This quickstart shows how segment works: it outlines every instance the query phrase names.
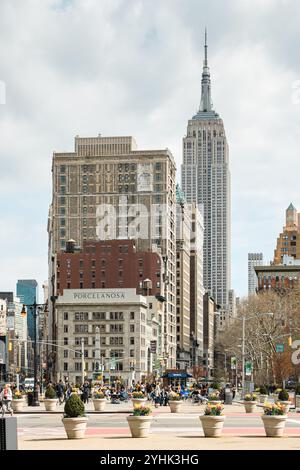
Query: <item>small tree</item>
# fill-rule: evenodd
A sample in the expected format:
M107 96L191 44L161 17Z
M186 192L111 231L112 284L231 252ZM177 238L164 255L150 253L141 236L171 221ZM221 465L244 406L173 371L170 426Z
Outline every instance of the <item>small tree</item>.
M278 399L281 401L288 401L289 399L289 394L287 390L284 389L280 391L278 395Z
M55 389L51 386L48 386L45 392L45 398L48 399L53 399L57 398Z
M73 418L80 417L84 416L85 412L85 408L83 403L79 396L76 394L72 394L66 402L64 409L65 417L68 418Z

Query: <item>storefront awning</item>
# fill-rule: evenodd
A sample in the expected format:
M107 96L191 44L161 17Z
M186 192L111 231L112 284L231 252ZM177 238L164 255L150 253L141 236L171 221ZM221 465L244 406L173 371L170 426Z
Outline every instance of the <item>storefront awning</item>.
M192 375L186 372L179 373L171 372L170 372L163 375L162 374L162 378L176 378L183 379L187 378L192 377Z

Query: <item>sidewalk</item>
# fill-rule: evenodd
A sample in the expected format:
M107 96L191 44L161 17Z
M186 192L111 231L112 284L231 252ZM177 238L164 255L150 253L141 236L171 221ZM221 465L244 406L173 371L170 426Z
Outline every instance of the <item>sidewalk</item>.
M132 438L129 433L125 436L121 434L101 435L92 435L87 434L85 438L80 440L70 440L63 436L57 437L52 437L42 436L37 438L19 437L19 450L96 450L100 451L107 450L163 450L255 450L300 450L300 435L296 437L268 438L261 436L254 436L252 435L239 437L233 436L223 436L219 438L204 438L199 424L199 433L157 434L152 434L147 438L137 439Z

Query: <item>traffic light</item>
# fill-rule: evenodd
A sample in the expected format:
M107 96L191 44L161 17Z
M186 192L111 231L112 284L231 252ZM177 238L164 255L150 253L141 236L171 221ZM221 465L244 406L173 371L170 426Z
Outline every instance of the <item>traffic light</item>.
M13 348L12 347L12 343L13 342L9 341L8 346L8 351L11 352Z
M289 336L288 341L288 345L291 346L292 344L292 338L293 337Z

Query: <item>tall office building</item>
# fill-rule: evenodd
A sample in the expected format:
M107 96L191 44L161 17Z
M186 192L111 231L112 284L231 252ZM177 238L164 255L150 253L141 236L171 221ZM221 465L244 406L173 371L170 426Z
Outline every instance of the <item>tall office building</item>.
M277 240L276 248L274 254L274 264L278 265L282 264L283 258L285 256L291 256L296 259L300 259L300 213L297 213L297 210L291 202L286 211L286 222L284 227Z
M228 310L228 292L230 288L231 268L230 231L231 227L229 153L223 122L219 115L213 110L211 98L211 85L207 54L207 42L205 33L205 54L202 78L201 102L198 112L188 121L187 134L183 139L182 187L188 202L195 202L204 206L204 287L215 300L222 307L223 311Z
M53 193L48 222L49 242L49 294L52 299L59 293L59 279L57 279L56 254L65 250L67 240L74 239L78 247L82 248L85 241L135 239L137 251L157 252L160 256L164 275L156 279L162 286L162 293L165 298L164 347L167 368L175 367L176 354L176 214L175 176L176 170L174 158L169 150L138 150L133 137L97 137L89 138L75 137L75 152L53 153ZM58 320L53 303L50 307L49 319L52 326L51 334L54 340L57 333Z
M257 266L263 266L263 254L261 253L248 253L248 295L254 294L256 293L256 289L258 286L258 281L256 273L254 267Z
M203 358L203 297L204 293L203 282L203 221L201 213L195 203L187 203L183 193L178 184L176 188L177 210L176 243L176 291L177 299L176 303L177 323L177 364L179 368L185 368L190 366L201 365Z
M16 294L20 299L22 303L29 305L34 303L34 301L38 302L38 284L36 280L30 279L26 279L24 280L18 280L16 287ZM33 313L28 307L27 312L27 320L28 334L33 341L34 338L34 322Z

